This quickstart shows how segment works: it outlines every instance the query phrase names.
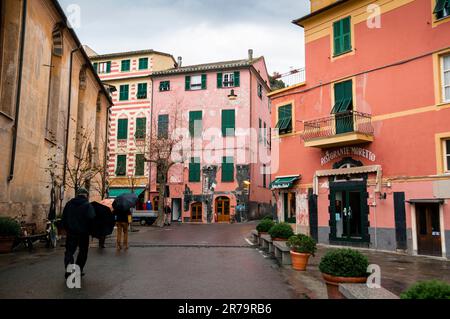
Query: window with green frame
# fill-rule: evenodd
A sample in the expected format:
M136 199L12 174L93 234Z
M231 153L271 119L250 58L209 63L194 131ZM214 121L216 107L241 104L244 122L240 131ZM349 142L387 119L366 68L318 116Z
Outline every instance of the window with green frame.
M337 83L334 85L335 103L331 113L334 114L344 113L353 110L353 95L352 80L343 82Z
M224 137L231 136L235 136L235 110L222 110L222 134Z
M278 122L275 128L278 129L280 135L291 133L293 129L292 110L292 104L288 105L282 106L278 108Z
M169 120L169 115L159 115L158 118L158 138L162 139L166 139L168 138Z
M450 16L450 0L436 0L436 5L434 11L434 13L436 17L436 19L440 19L445 18Z
M135 176L144 176L145 174L145 158L144 154L136 154L135 161Z
M125 101L129 100L129 85L120 85L120 91L119 100L121 101Z
M203 128L202 122L203 112L201 111L191 111L189 114L189 128L190 136L193 137L201 137Z
M159 91L163 92L166 91L170 91L170 81L161 81L159 87Z
M127 156L125 155L119 155L117 156L116 171L116 176L126 176L126 170L127 160Z
M147 97L147 83L139 83L138 86L137 99L146 99Z
M120 140L127 140L128 138L128 119L119 119L118 122L118 130L117 139Z
M185 76L185 90L187 91L202 90L206 90L207 88L207 74L200 74L202 75Z
M189 182L191 182L196 183L201 181L201 167L200 158L196 158L192 157L190 162L189 165Z
M263 93L263 88L262 84L259 84L258 82L258 86L257 88L258 92L257 93L259 98L262 99Z
M139 61L139 70L144 70L148 69L148 58L140 58Z
M333 24L334 50L334 55L336 56L348 52L352 50L351 37L351 19L352 18L348 17L341 20L337 21Z
M126 72L130 71L130 64L131 66L130 60L122 60L121 63L121 72Z
M136 139L145 139L146 135L146 125L147 119L145 118L137 118L136 121L136 130L135 135Z
M217 87L220 88L236 87L240 87L240 74L239 70L234 72L226 73L217 73Z
M232 157L223 157L222 166L222 182L234 182L234 158Z

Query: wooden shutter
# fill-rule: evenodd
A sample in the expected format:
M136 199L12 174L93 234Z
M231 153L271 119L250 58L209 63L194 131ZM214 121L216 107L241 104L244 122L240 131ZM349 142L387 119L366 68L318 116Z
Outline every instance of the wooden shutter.
M234 136L235 126L235 110L223 110L222 113L222 133L224 137L229 136ZM234 130L231 133L230 129Z
M351 50L351 24L350 17L349 17L342 20L342 27L341 25L342 31L342 46L343 52L346 52Z
M135 175L138 176L144 176L145 174L145 159L143 154L136 154L135 163Z
M233 182L234 180L234 158L232 157L223 157L222 168L222 182Z
M201 174L200 159L198 158L191 158L191 161L189 165L189 182L200 182L201 178Z
M117 136L118 140L127 140L128 138L128 119L119 119L118 122L118 134Z
M117 158L116 171L116 175L119 176L125 176L126 174L127 155L118 155Z
M202 74L201 76L201 80L202 90L208 89L207 88L207 76L206 74Z
M107 64L107 68L106 72L109 73L111 73L111 61L108 61Z
M222 88L223 86L223 73L217 73L217 88Z
M93 67L96 72L98 73L98 63L96 62L97 63L93 63Z
M135 135L137 139L144 139L146 136L146 118L137 118L136 121L136 131Z
M138 91L137 95L138 99L143 99L147 98L147 83L139 83L138 86Z
M235 72L234 73L234 86L236 87L240 87L240 73L241 72L237 71Z
M338 21L333 24L334 43L334 53L335 55L339 55L342 51L341 42L341 21Z
M124 101L129 99L129 85L121 85L120 88L120 98L119 96L120 101Z
M202 121L202 115L203 115L202 111L191 111L189 115L189 126L190 136L193 137L200 137L202 132L195 132L195 123L199 121Z
M191 89L191 76L186 76L185 79L185 90L188 91Z

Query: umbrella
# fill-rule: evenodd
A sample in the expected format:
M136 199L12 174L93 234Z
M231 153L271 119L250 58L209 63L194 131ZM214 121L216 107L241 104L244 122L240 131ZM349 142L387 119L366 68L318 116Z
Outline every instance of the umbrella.
M111 211L113 210L113 206L112 205L114 201L114 199L105 199L101 201L100 204L101 204L108 207Z
M114 229L115 224L115 220L110 208L97 202L90 203L94 208L96 215L93 222L91 234L94 238L98 238L107 236L112 234Z
M121 195L115 199L112 205L115 211L116 210L124 211L128 211L132 208L136 207L136 202L137 204L138 199L137 195L133 193L127 193L129 194L125 194Z

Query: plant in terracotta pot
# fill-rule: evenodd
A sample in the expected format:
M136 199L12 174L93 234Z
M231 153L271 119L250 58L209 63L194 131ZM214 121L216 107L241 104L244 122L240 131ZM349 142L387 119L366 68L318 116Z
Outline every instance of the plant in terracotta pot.
M270 229L275 225L275 222L272 220L267 219L263 219L257 226L256 228L258 232L259 235L267 234Z
M366 283L368 275L367 271L369 264L367 257L357 251L350 249L336 249L328 252L321 260L319 267L327 286L328 296L331 299L346 299L339 291L339 284L350 283Z
M15 240L20 234L20 224L12 218L4 217L0 217L0 253L7 253L11 252Z
M308 236L303 234L299 234L297 235L291 236L287 242L287 247L291 248L291 252L292 268L299 271L305 271L309 260L310 256L315 256L317 249L315 240Z
M278 223L273 226L269 231L269 235L270 235L273 241L286 241L291 237L294 235L293 229L292 228L290 224L286 223Z

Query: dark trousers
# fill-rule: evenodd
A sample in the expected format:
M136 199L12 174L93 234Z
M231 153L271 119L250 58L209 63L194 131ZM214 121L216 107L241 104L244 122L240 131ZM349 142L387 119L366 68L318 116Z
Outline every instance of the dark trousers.
M82 273L86 263L88 256L89 243L90 237L88 234L79 235L69 234L68 232L66 240L66 248L64 261L65 263L66 271L68 265L74 265L74 255L78 248L78 254L77 258L76 263L80 268Z

